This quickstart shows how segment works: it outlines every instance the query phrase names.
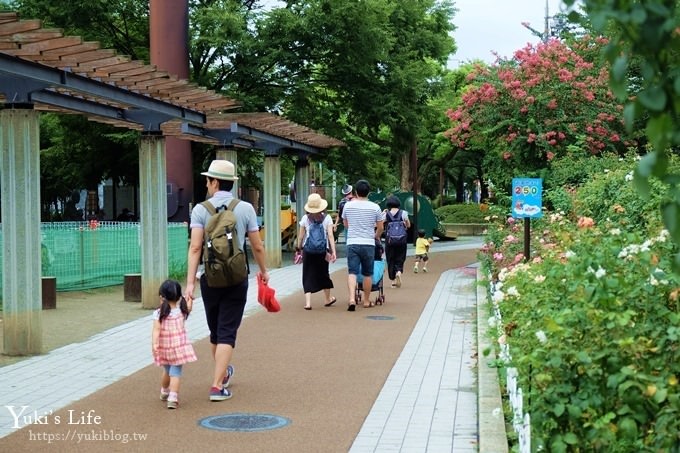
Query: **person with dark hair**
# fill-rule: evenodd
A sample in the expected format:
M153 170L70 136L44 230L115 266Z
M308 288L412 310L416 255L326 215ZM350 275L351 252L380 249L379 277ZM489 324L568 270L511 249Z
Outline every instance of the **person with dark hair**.
M182 291L179 282L172 280L166 280L159 287L160 307L153 312L152 349L155 364L163 367L161 382L160 399L167 402L167 409L176 409L178 405L178 395L183 364L197 360L195 352L188 338L185 326L185 321L191 310L191 305L182 295Z
M225 287L210 287L203 272L199 273L199 263L203 247L205 227L212 216L203 204L198 204L192 209L190 225L191 230L188 257L186 295L188 300L193 300L196 279L200 277L200 287L210 334L210 341L215 364L209 396L210 401L222 401L232 397L232 392L228 388L235 368L230 364L236 342L237 332L241 324L247 299L248 277L240 283ZM259 267L258 276L264 284L268 283L269 277L266 265L265 249L260 236L256 213L251 204L241 200L233 208L233 213L236 218L236 233L240 241L248 239L252 253ZM234 197L231 192L237 179L235 166L231 162L224 160L213 160L207 172L200 173L206 177L206 185L209 197L207 201L216 208L230 205Z
M396 196L392 195L387 198L386 202L385 219L384 226L386 234L385 250L388 273L388 277L391 281L391 287L393 288L402 286L403 273L407 250L407 243L406 230L411 227L408 213L400 208L400 201ZM394 222L393 227L399 226L393 231L399 231L404 237L394 238L390 237L390 232L393 228L389 227ZM396 224L401 221L401 225Z
M370 191L370 184L365 180L358 180L354 186L356 193L356 197L352 202L345 205L342 216L347 233L347 251L349 302L347 311L355 311L356 305L355 296L358 274L363 274L362 286L364 294L364 308L371 307L370 297L374 264L375 246L375 241L380 240L383 230L384 215L379 206L367 198Z

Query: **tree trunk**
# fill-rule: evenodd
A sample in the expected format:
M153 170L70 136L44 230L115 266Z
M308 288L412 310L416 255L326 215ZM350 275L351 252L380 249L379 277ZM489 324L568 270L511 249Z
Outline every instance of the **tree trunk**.
M412 186L412 175L410 169L410 160L411 158L410 153L401 153L401 172L400 185L401 191L408 191Z
M442 206L444 203L444 199L445 179L445 175L444 168L440 166L439 173L439 186L438 190L440 198L440 202Z

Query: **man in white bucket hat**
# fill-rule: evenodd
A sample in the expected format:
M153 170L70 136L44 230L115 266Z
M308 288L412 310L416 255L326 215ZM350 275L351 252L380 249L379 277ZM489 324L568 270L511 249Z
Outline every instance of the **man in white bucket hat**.
M353 192L353 186L350 184L344 184L341 190L343 197L340 201L338 205L335 221L333 227L334 233L337 229L337 227L342 221L342 213L345 206L347 202L351 201L355 198ZM345 229L345 238L347 238L347 229ZM339 241L339 234L338 236L338 243Z
M222 288L213 288L208 285L205 275L201 275L200 280L201 295L204 303L207 321L210 332L210 339L215 365L209 397L210 401L221 401L230 398L232 394L228 387L235 368L230 364L235 345L237 332L242 319L247 298L248 284L247 278L242 283ZM246 236L254 257L259 267L259 277L267 284L269 277L266 266L265 249L260 237L256 214L252 204L240 200L232 209L237 220L236 229L239 240L245 242ZM231 193L234 183L238 179L235 167L232 162L225 160L213 160L207 171L201 173L206 179L208 201L216 208L229 205L235 197ZM186 294L187 300L192 301L194 293L196 278L203 246L205 228L211 216L205 206L198 204L192 209L190 225L191 232L188 259Z

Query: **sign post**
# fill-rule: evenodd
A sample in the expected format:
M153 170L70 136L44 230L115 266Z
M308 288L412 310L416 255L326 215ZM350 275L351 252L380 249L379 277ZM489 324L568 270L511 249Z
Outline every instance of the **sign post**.
M513 178L512 183L512 214L513 218L524 218L524 251L525 261L530 260L530 219L542 217L542 178Z

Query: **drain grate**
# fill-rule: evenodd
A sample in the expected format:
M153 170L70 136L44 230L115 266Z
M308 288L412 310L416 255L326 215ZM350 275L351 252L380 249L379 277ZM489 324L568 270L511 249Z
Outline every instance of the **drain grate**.
M394 318L396 317L392 316L372 315L370 316L366 316L367 319L374 320L391 320L396 319Z
M290 420L286 418L270 414L254 414L234 413L207 417L199 420L199 425L205 428L220 431L229 431L250 432L270 430L281 428L289 424Z

